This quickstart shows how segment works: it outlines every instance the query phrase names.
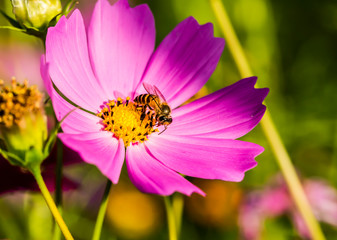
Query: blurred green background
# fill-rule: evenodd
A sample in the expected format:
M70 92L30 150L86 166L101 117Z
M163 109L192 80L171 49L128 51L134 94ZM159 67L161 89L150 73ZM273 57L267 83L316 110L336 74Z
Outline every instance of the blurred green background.
M337 40L337 2L328 0L315 1L265 0L223 0L253 70L258 79L259 87L269 87L270 91L266 103L295 166L302 178L322 178L337 188ZM242 139L260 144L265 147L265 152L257 158L258 166L247 173L243 183L228 183L200 180L194 182L209 195L204 199L197 196L186 198L181 235L181 239L241 239L237 222L237 209L246 193L255 189L263 189L279 170L268 144L259 126ZM168 239L163 204L159 197L141 194L130 183L124 171L121 183L113 189L109 208L102 239ZM0 198L0 238L19 239L52 239L51 235L53 224L50 214L41 197L37 194L9 194ZM84 164L66 170L68 174L81 183L81 187L76 191L65 194L64 208L65 219L76 239L90 239L99 203L105 184L105 180L95 167ZM211 21L214 25L215 36L222 37L208 0L180 0L158 1L129 0L130 4L148 3L155 17L157 34L157 44L180 22L188 16L194 16L201 24ZM21 60L19 51L34 48L41 52L42 44L36 39L12 31L0 29L0 78L7 77L7 62ZM220 62L207 85L208 91L213 91L240 80L239 73L226 46ZM264 239L300 239L288 216L275 219L268 219L264 226ZM323 228L328 240L337 238L337 229L323 223ZM89 12L95 1L80 1L79 8ZM0 2L7 13L11 12L10 0ZM17 51L9 54L6 49L11 46ZM4 18L0 18L0 25L8 25ZM16 71L20 71L19 63Z

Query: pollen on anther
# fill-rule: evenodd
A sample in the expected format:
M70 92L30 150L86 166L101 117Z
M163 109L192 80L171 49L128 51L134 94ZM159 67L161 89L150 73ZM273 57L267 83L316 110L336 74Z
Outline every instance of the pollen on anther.
M130 145L130 143L141 143L147 140L149 135L154 132L158 131L157 129L153 129L153 126L155 126L155 119L149 117L147 113L145 118L141 120L142 111L132 102L130 101L130 97L127 97L125 101L119 97L116 102L113 100L106 103L105 104L97 115L98 117L102 118L103 130L113 132L114 137L123 139L124 143L126 147Z
M36 112L40 111L41 107L41 101L43 94L39 92L36 86L28 86L28 81L26 80L22 83L18 83L15 78L12 77L11 86L4 86L4 81L0 79L0 126L4 126L8 128L14 125L18 125L25 114L32 112Z

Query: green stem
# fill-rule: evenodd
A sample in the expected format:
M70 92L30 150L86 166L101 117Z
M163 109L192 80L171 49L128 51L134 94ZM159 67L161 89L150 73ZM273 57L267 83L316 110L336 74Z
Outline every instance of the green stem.
M165 206L167 215L168 228L169 232L169 239L171 240L175 240L179 239L177 237L176 218L174 212L174 210L170 201L170 198L168 197L164 197Z
M325 238L319 224L314 215L294 167L278 132L268 111L267 111L261 122L261 126L274 154L286 182L289 190L299 211L301 214L314 240L324 240ZM222 31L228 44L229 49L235 61L240 73L243 78L253 75L241 45L240 44L236 35L224 6L220 0L210 0L211 5Z
M332 182L335 186L336 184L336 179L335 177L337 173L336 169L337 163L337 122L336 120L334 127L334 138L332 142L333 147L332 154L332 158L330 166L329 178L330 182Z
M35 178L37 183L46 202L55 220L59 226L66 240L74 240L74 239L69 231L69 230L64 221L55 204L52 197L49 192L42 177L40 168L39 166L31 170L32 173Z
M108 202L109 194L111 188L112 182L109 180L108 179L106 186L105 191L103 195L96 222L93 235L92 240L99 240L101 235L101 232L105 216Z
M62 183L63 165L63 145L62 143L58 138L56 142L57 146L57 158L56 173L56 177L55 188L56 186L55 195L55 202L57 206L61 206L62 204Z
M57 145L57 155L56 172L55 191L55 203L59 211L61 215L62 213L62 185L63 165L63 145L62 143L58 138L56 143ZM57 240L61 239L61 233L60 228L59 228L55 226L53 240Z
M184 199L183 195L179 193L175 193L173 196L172 203L172 205L176 221L176 229L178 238L179 238L181 230L182 218L183 211L184 205Z

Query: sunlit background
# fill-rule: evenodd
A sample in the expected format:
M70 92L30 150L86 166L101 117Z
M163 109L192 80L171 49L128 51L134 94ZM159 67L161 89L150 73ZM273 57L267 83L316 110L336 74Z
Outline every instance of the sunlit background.
M314 211L318 216L327 239L337 239L337 130L337 2L326 0L317 1L237 0L223 0L255 75L259 78L259 87L269 87L270 91L266 103L308 194L309 201L313 201ZM190 179L207 193L206 198L196 195L184 198L184 209L180 233L181 239L271 239L275 240L288 239L305 239L305 230L298 219L298 214L286 189L278 165L259 126L242 139L263 145L266 151L257 158L258 166L247 173L243 183L229 183L218 181ZM119 185L112 187L102 239L168 239L164 204L160 197L140 193L131 183L124 168ZM22 192L0 196L0 238L17 239L52 239L53 220L43 199L38 193ZM65 168L66 175L79 184L78 189L64 193L64 217L75 239L90 239L106 180L96 168L87 164L77 164ZM43 88L39 74L39 60L44 47L39 40L14 31L0 29L0 78L8 82L13 75L20 81L27 79ZM157 36L157 44L180 22L188 16L194 16L200 23L213 22L216 37L222 36L208 0L186 0L150 1L128 0L133 5L148 3L155 17ZM227 47L225 47L220 63L208 83L205 92L212 92L239 80L240 76ZM89 14L95 1L79 1L78 7ZM0 6L6 13L11 14L11 5L9 0L2 0ZM0 25L9 25L4 18L0 16ZM3 179L0 186L14 180L10 178ZM317 202L326 204L324 209L319 209Z

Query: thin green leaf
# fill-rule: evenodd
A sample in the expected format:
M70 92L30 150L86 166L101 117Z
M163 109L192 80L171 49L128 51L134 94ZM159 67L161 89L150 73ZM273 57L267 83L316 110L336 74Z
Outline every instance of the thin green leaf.
M62 13L60 13L58 14L51 19L48 24L48 27L55 26L58 20L58 17L62 15Z
M88 113L96 116L96 114L88 110L81 107L73 102L62 93L52 81L53 87L58 94L66 101L70 104L79 109Z
M20 32L25 32L25 30L24 29L20 29L12 26L0 26L0 29L7 29Z
M8 20L11 25L17 28L22 29L23 29L19 22L18 22L14 19L5 13L4 11L0 10L0 13Z
M67 113L57 124L53 130L51 131L50 136L48 139L44 148L44 158L48 157L49 154L53 145L55 142L57 135L58 132L60 128L62 123L65 119L67 117L73 112L78 109L80 108L76 107Z
M75 7L77 3L78 5L78 1L74 0L69 0L66 4L63 10L62 15L63 15L67 16Z
M3 149L0 149L0 154L12 164L14 165L23 166L23 162L25 162L18 156Z

